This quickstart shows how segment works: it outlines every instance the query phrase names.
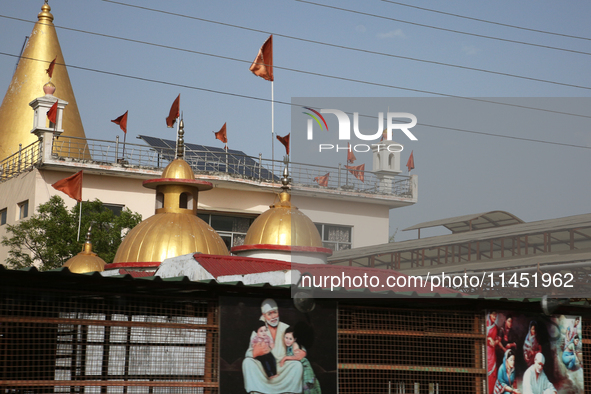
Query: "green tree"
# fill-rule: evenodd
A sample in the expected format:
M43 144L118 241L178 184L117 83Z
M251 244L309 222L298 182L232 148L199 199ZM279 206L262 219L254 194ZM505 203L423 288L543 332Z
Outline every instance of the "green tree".
M62 198L54 195L48 202L40 205L36 214L14 225L7 225L7 236L3 237L1 244L9 248L6 266L13 268L23 268L37 265L42 271L61 267L67 260L81 251L88 228L92 223L92 235L93 251L107 263L111 263L126 231L134 227L141 222L141 215L133 212L126 208L118 215L103 205L100 200L82 202L82 219L80 241L77 242L79 209L78 204L68 211Z

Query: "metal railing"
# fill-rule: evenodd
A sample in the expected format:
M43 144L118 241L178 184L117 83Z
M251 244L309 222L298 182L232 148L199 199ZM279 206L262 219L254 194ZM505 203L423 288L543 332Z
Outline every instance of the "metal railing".
M22 144L19 144L19 151L0 161L0 183L17 176L21 173L31 170L35 165L41 162L41 141L36 141L22 148Z
M118 139L113 141L63 136L53 142L53 157L59 160L72 160L152 169L163 169L177 156L175 150L167 147L155 147L131 143L121 144ZM288 164L290 175L294 186L349 192L356 192L412 198L411 177L399 175L381 179L373 172L350 170L343 166L333 167L292 162ZM255 157L242 154L192 150L186 146L184 158L197 174L227 176L261 182L279 182L286 163L278 160L263 159L262 155ZM13 154L12 159L15 166L18 161ZM325 183L319 178L328 175Z

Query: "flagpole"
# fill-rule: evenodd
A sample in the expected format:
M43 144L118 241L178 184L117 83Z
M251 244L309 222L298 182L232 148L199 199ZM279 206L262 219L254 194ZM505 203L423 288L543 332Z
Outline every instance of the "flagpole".
M77 242L79 242L80 237L81 219L82 201L79 202L80 207L79 214L79 224L78 229Z
M125 156L124 155L125 151L126 137L126 132L124 132L124 144L123 149L122 160L125 160Z
M272 173L274 178L274 81L271 81L271 85L272 89L271 88L272 102L272 133L271 137L272 147Z

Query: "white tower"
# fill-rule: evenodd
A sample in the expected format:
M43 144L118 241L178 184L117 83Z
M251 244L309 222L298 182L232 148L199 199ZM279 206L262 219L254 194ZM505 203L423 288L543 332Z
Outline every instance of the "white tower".
M55 91L55 86L50 82L43 87L46 96L39 97L28 103L34 109L34 119L32 133L36 135L42 142L42 153L43 161L50 160L52 152L53 138L62 134L64 130L62 129L64 108L69 103L52 95ZM56 102L57 100L57 108L56 123L54 124L48 120L47 113Z
M379 179L379 186L380 192L391 192L394 185L394 180L395 176L401 173L400 166L400 153L403 146L393 141L384 140L378 144L376 144L372 147L373 155L373 171Z

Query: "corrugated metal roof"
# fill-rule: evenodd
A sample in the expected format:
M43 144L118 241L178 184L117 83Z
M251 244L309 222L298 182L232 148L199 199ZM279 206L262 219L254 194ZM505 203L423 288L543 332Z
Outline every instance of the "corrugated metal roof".
M344 261L376 255L407 251L426 248L433 248L438 246L453 245L473 241L479 241L502 237L521 236L521 235L541 233L547 231L555 231L583 227L591 227L591 214L584 214L580 215L518 224L508 226L491 228L478 231L467 232L438 236L415 240L411 240L377 245L346 250L335 252L328 260L332 262Z
M440 226L444 226L454 233L479 230L490 228L524 223L524 221L509 212L503 211L490 211L488 212L460 216L432 221L424 222L402 230L405 231Z
M289 270L291 269L291 264L287 262L276 260L252 258L240 256L225 256L202 254L195 254L194 257L197 262L211 274L216 278L221 276L236 275L243 275L255 273Z

